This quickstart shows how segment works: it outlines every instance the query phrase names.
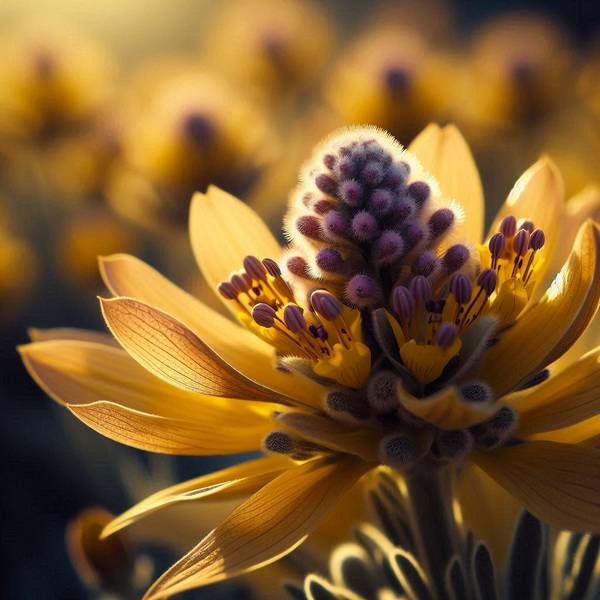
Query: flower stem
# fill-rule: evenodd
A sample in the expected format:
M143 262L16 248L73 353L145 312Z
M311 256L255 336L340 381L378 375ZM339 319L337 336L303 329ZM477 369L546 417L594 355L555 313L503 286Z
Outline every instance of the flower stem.
M459 532L454 516L452 504L454 493L454 470L450 467L421 469L407 475L405 481L411 511L418 554L426 567L432 586L437 591L437 597L444 600L448 598L445 582L446 568L453 556L461 554Z

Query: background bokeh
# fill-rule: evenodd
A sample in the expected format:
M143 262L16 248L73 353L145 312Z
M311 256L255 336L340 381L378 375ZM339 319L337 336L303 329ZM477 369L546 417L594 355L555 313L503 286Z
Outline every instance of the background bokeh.
M3 0L0 4L0 428L2 487L0 495L0 598L17 599L69 599L97 597L98 591L85 586L68 557L65 527L84 508L99 505L117 513L142 496L176 480L228 464L236 459L153 459L99 437L43 395L26 374L14 347L28 339L28 329L62 326L103 329L95 297L102 292L94 257L121 251L137 254L211 303L213 299L195 273L186 237L186 211L191 193L213 181L254 205L276 229L286 206L286 196L314 142L336 126L371 123L387 128L405 143L430 121L457 122L470 142L482 174L490 214L503 199L516 177L545 150L563 171L569 196L600 180L600 3L589 1L396 2L271 0L179 0L144 2L136 0ZM158 570L174 557L170 550L151 543L143 548ZM189 597L245 597L246 590L222 586ZM140 578L152 571L146 562L138 568Z

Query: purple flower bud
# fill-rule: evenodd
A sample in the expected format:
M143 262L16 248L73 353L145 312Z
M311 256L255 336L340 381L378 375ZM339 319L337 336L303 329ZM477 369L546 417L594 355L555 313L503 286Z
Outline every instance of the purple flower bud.
M337 184L335 180L329 175L325 174L320 174L315 178L315 183L318 189L324 193L334 195L337 189Z
M439 266L439 262L435 253L431 251L425 251L414 260L412 266L412 270L415 275L421 275L427 277L433 274Z
M230 276L230 281L233 287L239 295L241 293L247 292L251 287L247 280L237 273Z
M293 333L297 333L305 329L306 325L306 322L301 308L295 304L291 303L285 306L283 314L283 318L286 325Z
M321 215L325 214L336 207L335 203L325 198L321 198L312 204L312 208L317 214Z
M283 431L272 431L263 439L263 448L268 452L287 455L293 452L294 448L294 442L291 436L287 433Z
M538 228L533 231L530 237L529 245L531 249L535 251L539 250L544 246L545 242L545 235L543 231Z
M380 441L378 453L380 460L384 463L397 469L408 468L418 459L418 453L415 444L408 436L401 434L392 434L385 437Z
M369 208L379 215L384 215L390 212L394 203L394 198L391 192L387 190L379 188L379 189L374 190L369 200Z
M363 192L363 187L359 182L353 179L348 179L341 182L338 189L338 195L343 202L349 206L354 207L359 206L362 200Z
M414 206L410 200L406 198L401 198L394 203L392 207L390 218L396 226L400 225L406 221L414 212Z
M409 224L403 232L403 237L405 241L405 247L406 251L408 251L415 247L424 237L425 233L423 225L416 221Z
M409 185L407 190L408 194L415 202L418 207L422 207L428 199L431 191L429 186L426 182L420 181L415 181Z
M329 169L333 169L335 167L337 160L336 156L332 154L327 154L323 156L323 165Z
M370 306L378 301L380 294L377 284L373 278L367 275L359 274L353 277L346 286L346 295L349 301L354 305L360 308Z
M534 225L532 221L524 219L520 222L519 227L519 229L522 229L526 231L530 234L532 233L534 229Z
M342 311L342 303L331 293L325 290L317 290L312 292L310 298L310 302L313 309L323 318L330 321L338 317Z
M230 282L226 281L219 283L217 288L220 294L226 299L233 300L237 298L237 294L235 288Z
M517 225L515 217L511 215L509 215L502 220L499 227L500 232L507 238L513 237L516 231Z
M470 253L467 247L462 244L457 244L450 247L446 252L442 260L445 269L447 273L452 273L464 266L470 257Z
M470 300L472 293L472 287L470 279L465 275L461 273L456 273L450 278L449 285L449 291L455 298L458 304L465 304Z
M376 414L383 415L394 412L398 407L398 401L396 389L397 383L397 379L393 372L384 370L378 372L371 377L367 385L367 402Z
M438 328L435 334L434 340L435 344L443 348L449 348L454 342L457 336L457 330L456 326L447 322L443 322Z
M266 277L267 271L265 267L261 261L254 256L246 256L243 261L243 265L246 272L249 276L256 280L262 281L266 281Z
M308 238L318 240L321 238L321 225L320 221L316 216L305 215L297 218L295 225L299 233Z
M385 172L383 167L381 163L376 161L369 161L363 169L361 174L364 181L368 185L373 187L379 185L382 181L384 177Z
M375 261L380 264L388 264L393 262L401 256L402 256L404 249L404 241L400 234L392 230L385 230L375 242L373 251Z
M258 303L253 307L252 312L252 317L255 322L259 325L266 328L270 328L274 326L276 311L269 305L265 303Z
M310 274L308 264L304 258L300 256L294 256L287 259L286 264L288 270L294 275L304 278L310 278Z
M392 308L398 317L403 321L407 321L411 318L414 311L414 301L413 297L407 288L403 286L397 286L392 290L391 301Z
M410 175L410 166L405 162L398 162L391 165L388 169L383 183L393 189L396 189L404 184Z
M325 215L324 222L324 227L327 234L334 239L346 238L350 229L350 223L347 217L342 213L336 210L332 210Z
M349 158L343 158L339 163L336 170L340 178L344 179L351 178L355 173L355 165L353 161Z
M415 301L423 303L427 302L431 298L432 290L431 285L428 279L423 276L419 275L412 278L409 285L409 289Z
M281 269L276 261L270 258L265 258L262 262L265 268L270 275L274 277L278 277L281 276Z
M434 240L444 234L450 227L453 224L455 216L452 210L448 208L442 208L434 212L430 217L428 223L431 239Z
M525 255L529 248L530 235L528 231L524 229L519 229L515 235L513 239L513 249L517 256L521 257Z
M497 258L501 256L504 251L505 245L505 237L503 233L500 232L496 233L490 238L488 246L492 257Z
M482 403L490 401L493 397L493 393L491 389L486 383L475 381L461 386L460 391L461 395L467 402Z
M488 296L493 293L496 287L497 281L497 272L493 269L489 268L482 271L478 277L477 282L480 287L482 287Z
M367 241L373 238L378 233L378 226L376 218L370 213L366 211L361 211L355 215L352 221L352 231L356 239L360 241Z
M323 271L330 273L342 273L344 266L344 260L339 251L334 248L325 248L318 251L315 258L317 266Z

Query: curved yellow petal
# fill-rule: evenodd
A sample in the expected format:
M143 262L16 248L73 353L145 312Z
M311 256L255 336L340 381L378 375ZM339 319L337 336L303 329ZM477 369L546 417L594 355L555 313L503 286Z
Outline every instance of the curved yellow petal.
M346 458L335 461L324 459L309 462L284 472L257 492L232 512L230 516L156 581L147 592L144 600L154 600L219 581L262 567L281 558L299 546L353 484L368 468L365 463L357 459Z
M497 563L503 564L507 556L517 519L523 508L522 503L499 485L482 470L474 464L467 464L461 473L457 485L456 491L464 526L475 534L477 540L485 542L490 549Z
M26 367L33 378L53 399L66 406L79 418L100 433L115 440L135 447L157 452L196 454L228 454L258 449L263 436L272 428L271 414L276 405L202 396L181 390L162 382L134 361L125 351L107 345L75 340L55 340L29 344L19 348Z
M544 246L536 255L536 267L534 276L536 283L543 283L544 275L549 266L556 245L559 241L559 236L565 209L564 194L564 185L561 174L553 161L549 157L544 156L522 174L515 184L495 218L492 224L489 235L495 233L503 218L510 215L514 216L517 220L524 219L530 220L545 233L546 242Z
M455 387L447 387L426 398L416 398L406 393L400 388L399 393L400 402L404 408L416 416L444 430L453 430L468 427L489 419L499 408L499 404L466 402Z
M443 195L458 200L465 212L465 220L458 225L461 234L468 240L474 243L479 242L483 234L484 214L484 197L480 177L471 152L465 140L459 130L453 124L441 128L436 124L430 124L412 141L408 148L411 152L415 154L423 166L438 182Z
M56 340L74 340L87 341L111 346L119 348L118 342L109 334L104 332L74 328L68 328L52 328L48 329L30 328L28 330L29 337L34 342Z
M229 500L237 498L243 498L255 492L286 469L294 466L293 462L282 456L273 455L263 457L239 464L168 487L153 494L135 505L108 523L102 532L102 537L106 537L159 510L175 504L187 502L197 502L203 500Z
M473 454L476 464L508 491L522 502L533 515L555 528L583 532L600 533L600 451L591 448L546 441L534 441L489 452Z
M138 301L128 298L114 298L109 300L101 299L101 304L104 317L112 333L129 354L145 368L164 381L182 389L212 396L274 402L285 400L257 383L251 381L228 365L191 331L181 323L166 313Z
M191 244L197 262L206 280L216 293L218 284L229 277L230 273L241 268L245 256L254 255L262 259L268 257L277 259L281 251L280 245L260 217L246 204L215 186L209 186L206 194L196 193L191 202L189 223ZM232 309L232 303L226 302L227 309Z
M546 432L542 432L532 435L530 439L552 441L571 444L575 444L600 449L600 415L595 416L567 427Z
M119 254L100 259L100 268L106 285L114 295L132 297L171 315L188 327L226 362L249 379L259 382L283 395L293 398L306 405L317 405L323 395L319 384L294 372L284 372L275 368L275 358L273 348L251 332L215 311L174 284L144 262L130 255Z
M497 396L507 393L555 360L570 347L585 328L595 313L600 296L600 231L593 222L587 222L581 228L569 259L551 286L541 300L522 315L513 327L503 333L499 341L485 355L479 377L487 382L494 390Z
M516 435L524 437L536 433L563 428L592 417L600 413L600 347L599 347L537 387L530 393L510 403L519 411L519 425Z

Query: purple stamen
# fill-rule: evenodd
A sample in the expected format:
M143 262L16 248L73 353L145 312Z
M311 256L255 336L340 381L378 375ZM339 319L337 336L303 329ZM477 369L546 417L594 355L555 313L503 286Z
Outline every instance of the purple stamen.
M287 259L286 265L288 270L293 274L299 277L306 278L310 278L310 274L308 264L304 258L300 256L294 256Z
M492 258L497 259L503 254L505 246L505 237L503 233L499 232L493 235L490 239L488 245Z
M244 268L247 274L252 278L259 281L266 281L267 270L264 265L257 257L253 256L248 256L244 258L243 263Z
M327 213L335 208L335 203L325 198L321 198L315 202L312 206L313 210L319 215L323 215Z
M502 234L507 238L512 238L516 232L517 226L516 220L514 216L510 215L505 217L500 224L499 229Z
M529 244L530 248L535 251L539 250L544 246L545 242L545 235L543 231L538 228L533 231L530 237Z
M385 215L391 210L394 203L394 198L391 192L385 189L375 189L369 200L369 208L379 215Z
M234 300L237 298L237 294L235 288L230 282L226 281L219 284L217 288L220 294L225 298L230 300Z
M281 270L277 262L270 258L265 258L262 262L266 269L269 274L274 277L278 277L281 276Z
M528 231L524 229L519 229L515 235L513 239L513 249L515 253L519 257L524 256L529 249L530 235Z
M522 220L519 225L519 229L525 230L526 231L530 234L532 233L534 229L534 225L532 221L528 220Z
M247 292L250 289L251 285L248 281L239 274L235 273L230 277L230 281L232 285L238 294Z
M382 181L384 177L385 173L382 164L379 162L373 161L369 161L365 166L362 171L362 176L365 182L369 185L373 187L379 185Z
M336 156L335 156L331 154L326 154L323 158L323 163L328 169L332 169L335 167L337 160Z
M436 331L434 340L435 344L443 348L449 348L454 342L457 336L458 331L455 325L445 322L440 325Z
M296 305L290 303L285 306L283 314L283 318L286 325L293 333L298 333L306 328L306 322L301 308Z
M497 272L493 269L489 268L482 271L479 276L477 280L478 285L485 291L488 296L492 294L496 288L497 280Z
M432 292L431 284L427 278L421 275L419 275L412 278L410 282L409 289L415 301L423 303L423 304L430 300Z
M325 290L315 290L310 297L310 303L314 310L323 318L330 321L335 319L342 313L342 303L332 294Z
M265 303L258 303L253 307L252 312L252 317L255 322L259 325L266 328L270 328L274 326L276 311L269 305Z
M413 297L407 288L403 286L398 286L393 289L391 297L391 304L394 311L399 318L403 321L407 321L411 318L414 311L414 301Z
M461 273L456 273L451 278L449 282L449 291L455 298L458 304L465 304L470 300L472 293L472 287L470 279L465 275Z
M335 238L346 238L350 228L350 224L348 218L343 213L333 210L326 214L324 221L324 225L326 232Z
M405 247L406 251L408 251L415 247L424 237L425 233L423 225L416 221L409 224L403 232L403 237L405 241Z

